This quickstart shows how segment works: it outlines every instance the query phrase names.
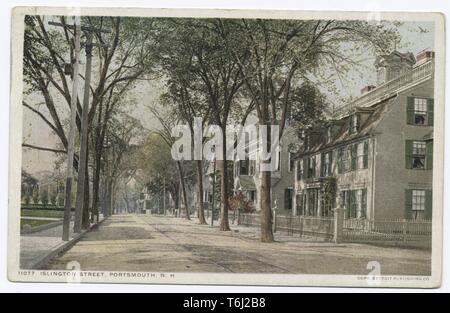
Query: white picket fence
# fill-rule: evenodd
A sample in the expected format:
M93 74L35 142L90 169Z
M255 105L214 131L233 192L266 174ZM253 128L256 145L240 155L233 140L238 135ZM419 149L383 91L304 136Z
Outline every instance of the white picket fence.
M302 236L307 236L320 237L330 241L333 237L334 233L334 218L330 218L306 216L294 216L276 215L274 218L274 232L283 232L283 233L291 236L295 235ZM239 225L258 227L260 226L260 214L243 214L241 213L239 217Z
M412 243L414 242L431 243L432 227L431 221L427 220L404 220L400 219L396 220L364 220L350 219L348 220L344 220L343 231L343 240L349 242L374 242L387 241L402 243Z
M343 220L342 224L336 223L335 217L292 216L274 215L274 231L283 233L292 236L296 235L301 236L319 237L325 240L331 240L339 236L338 242L372 243L415 247L423 247L427 248L431 247L432 225L431 221L427 220L383 220L351 219ZM244 214L242 212L239 216L239 225L258 227L260 226L260 214L255 213L251 214ZM341 225L342 229L335 229L335 225ZM233 220L238 219L235 216Z

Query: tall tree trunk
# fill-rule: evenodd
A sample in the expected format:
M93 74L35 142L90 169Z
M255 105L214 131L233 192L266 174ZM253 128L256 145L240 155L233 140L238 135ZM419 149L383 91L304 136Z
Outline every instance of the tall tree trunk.
M190 220L189 208L188 207L187 196L185 182L183 170L182 166L181 161L177 161L177 164L179 172L181 186L183 199L184 204L185 208L185 214L186 214L185 218L189 220Z
M106 216L108 216L108 217L112 215L112 204L111 200L112 188L112 182L110 178L107 178L106 181L106 185L105 200L106 204L105 209Z
M100 167L101 159L101 155L96 150L94 158L93 186L92 207L92 212L91 221L94 222L99 220L99 200L100 196L99 194L100 184L100 173L101 169Z
M261 209L261 242L273 242L274 240L272 229L272 219L271 200L270 196L271 182L271 171L261 171L261 204L260 202ZM271 146L271 133L270 124L267 127L267 151L270 152ZM271 158L267 161L262 161L265 163L271 163Z
M220 195L221 195L220 227L219 229L222 231L230 231L228 216L228 211L229 207L228 202L228 176L226 156L226 150L227 152L226 145L227 141L226 132L226 126L222 126L222 140L223 160L216 160L221 177L220 181L221 185Z
M174 188L172 192L171 190L170 193L174 202L174 206L172 210L172 214L175 215L175 213L179 208L179 193L178 188ZM177 185L176 183L175 186Z
M83 199L83 203L82 224L82 229L88 229L90 225L90 208L89 203L90 205L90 200L89 195L90 197L89 184L89 173L88 166L86 163L85 171L84 192L85 194Z
M203 164L202 160L197 160L198 183L198 215L199 223L202 224L207 224L205 218L204 210L203 193Z

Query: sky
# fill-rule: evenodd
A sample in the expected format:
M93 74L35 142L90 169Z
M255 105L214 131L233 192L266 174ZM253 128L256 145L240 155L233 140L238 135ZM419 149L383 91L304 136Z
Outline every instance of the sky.
M346 82L342 84L339 80L335 81L338 87L338 94L327 94L329 102L337 106L342 104L342 99L354 98L360 94L360 89L368 85L376 85L376 74L374 66L375 55L366 55L362 72L350 70L346 78ZM398 29L402 38L396 49L402 52L411 52L415 55L424 50L434 50L434 30L433 23L423 22L405 22ZM161 82L142 82L135 90L133 96L137 104L129 114L139 119L144 127L148 129L153 129L159 126L146 107L157 102L159 96L163 90ZM53 134L46 123L34 113L24 107L23 120L23 134L24 142L34 145L56 148L59 143L59 138ZM53 172L55 168L56 155L54 153L24 148L22 156L22 169L32 174L38 174L46 171ZM31 102L36 103L40 101L37 96L31 96ZM80 71L84 73L84 66L81 66ZM63 103L62 99L55 99Z

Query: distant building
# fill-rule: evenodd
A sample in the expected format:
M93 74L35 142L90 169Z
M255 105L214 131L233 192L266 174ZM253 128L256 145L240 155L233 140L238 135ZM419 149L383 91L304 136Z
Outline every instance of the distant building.
M432 194L434 90L434 53L429 51L420 53L416 58L410 53L395 52L377 58L375 66L378 72L378 87L371 86L362 90L362 95L335 113L334 118L329 120L327 125L321 128L305 130L302 147L296 156L295 196L293 215L330 216L338 200L345 209L345 219L432 219ZM334 184L335 192L331 192Z
M278 166L276 171L271 171L271 207L276 208L278 213L284 215L292 215L294 200L294 155L290 150L291 144L295 142L297 137L291 127L287 126L280 141L280 152L276 161ZM238 160L234 162L234 192L238 191L243 192L247 199L253 201L255 210L260 211L261 183L261 177L259 152L258 148L248 151L249 155L255 155L254 160L247 159L245 160Z

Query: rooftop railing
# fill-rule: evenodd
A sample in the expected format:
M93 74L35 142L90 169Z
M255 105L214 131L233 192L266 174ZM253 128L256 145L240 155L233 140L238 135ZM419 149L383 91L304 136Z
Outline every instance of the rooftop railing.
M334 116L338 118L348 114L353 109L357 107L368 107L393 95L407 89L419 84L431 78L434 72L434 61L433 59L413 68L412 70L401 75L364 94L358 98L349 103L334 110Z

